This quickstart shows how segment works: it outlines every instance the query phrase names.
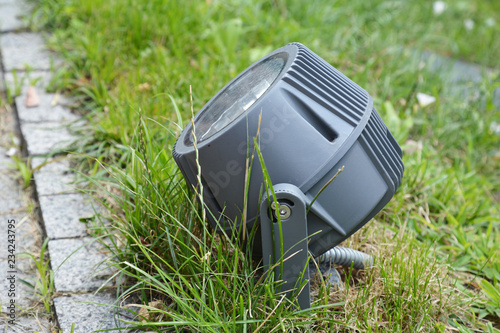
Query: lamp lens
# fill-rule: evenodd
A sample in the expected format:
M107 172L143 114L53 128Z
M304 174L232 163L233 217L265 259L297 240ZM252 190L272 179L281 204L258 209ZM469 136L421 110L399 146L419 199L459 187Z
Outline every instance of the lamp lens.
M197 142L201 142L207 139L224 128L246 111L265 93L282 71L288 58L287 53L278 53L262 61L250 69L242 75L215 98L203 113L194 123ZM186 144L193 144L192 133L186 137Z

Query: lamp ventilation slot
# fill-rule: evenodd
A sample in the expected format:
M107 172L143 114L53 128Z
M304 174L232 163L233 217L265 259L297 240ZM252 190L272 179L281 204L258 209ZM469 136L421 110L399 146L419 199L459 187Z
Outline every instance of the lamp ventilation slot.
M330 126L321 116L294 94L283 88L284 95L290 104L298 114L320 133L326 139L330 142L333 142L338 137L338 133L332 128Z

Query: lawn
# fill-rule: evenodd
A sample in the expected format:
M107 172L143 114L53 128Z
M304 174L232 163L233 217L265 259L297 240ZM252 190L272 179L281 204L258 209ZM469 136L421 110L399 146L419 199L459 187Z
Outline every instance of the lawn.
M38 0L32 19L32 27L50 32L50 45L68 64L57 71L51 88L74 95L78 112L86 114L89 121L82 140L72 145L76 167L92 185L88 189L108 207L113 227L95 233L109 233L121 276L120 295L140 294L146 316L136 325L154 331L242 332L247 331L340 331L385 332L403 331L470 332L481 331L498 332L500 322L500 134L497 129L500 111L493 103L493 91L500 86L500 1L446 1L441 13L433 1L327 0L291 1L83 0ZM314 282L315 301L310 311L298 311L275 292L278 282L263 277L247 251L240 251L231 235L216 235L206 227L204 216L171 157L173 143L185 124L225 83L266 53L293 41L301 42L367 90L374 97L374 105L404 150L405 175L396 196L376 218L346 242L346 246L363 250L375 256L375 267L367 272L342 271L347 288L335 291L319 279ZM425 51L491 68L494 72L469 88L476 93L470 96L458 95L443 76L430 70L418 55ZM417 102L417 92L437 97L435 102L425 107Z

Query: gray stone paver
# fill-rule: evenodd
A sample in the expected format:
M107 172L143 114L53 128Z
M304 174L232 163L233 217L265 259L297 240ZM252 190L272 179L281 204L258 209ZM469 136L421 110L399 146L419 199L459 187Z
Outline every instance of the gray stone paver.
M54 77L53 72L43 71L31 71L27 72L18 72L14 75L11 71L4 74L5 78L5 84L10 90L19 94L18 96L21 96L23 101L25 100L28 90L30 85L34 86L39 93L44 93L48 90L51 90L51 83ZM70 106L74 104L70 97L61 94L57 100L59 105Z
M0 32L4 32L22 29L27 26L26 22L21 17L26 13L28 9L28 5L21 1L16 1L12 0L8 1L6 0L2 0L0 3Z
M52 122L65 123L77 120L80 118L68 109L68 108L58 104L53 105L57 94L50 94L43 91L37 91L40 98L40 104L35 107L26 107L25 102L27 97L23 96L16 97L16 103L18 115L21 122Z
M15 96L23 96L25 100L29 85L34 86L39 92L43 92L50 87L50 83L53 76L51 72L43 71L30 71L29 73L21 72L16 72L15 75L11 72L4 73L5 79L5 84L11 92L19 94Z
M4 214L10 211L11 212L17 212L21 210L24 206L20 200L18 199L12 198L8 198L10 199L1 199L0 204L0 211Z
M428 52L418 53L418 56L426 63L428 71L434 72L438 72L442 77L447 79L448 82L453 83L460 83L472 81L477 82L481 80L484 73L491 72L476 64L471 64L458 60L452 60L436 54Z
M0 288L2 292L0 296L1 310L2 313L9 313L7 308L11 299L15 300L16 313L20 313L33 307L39 299L34 293L34 290L20 281L20 279L33 283L33 276L30 272L24 273L18 268L15 274L10 274L8 268L8 262L3 259L0 262L0 283ZM14 276L15 289L9 289L10 282L9 279ZM8 292L11 290L15 290L16 298L9 297Z
M113 272L104 262L107 258L107 254L104 250L102 245L90 237L78 239L59 239L49 241L49 250L51 254L52 266L55 273L55 289L59 292L75 292L92 291L101 287Z
M34 33L5 33L0 36L0 48L2 51L2 55L4 67L6 71L19 70L25 70L29 69L34 70L50 70L53 63L56 67L60 62L51 52L46 49L44 41L41 35Z
M75 179L74 173L70 170L68 158L61 160L61 157L47 159L42 157L38 157L33 159L31 162L34 175L38 196L42 196L67 193L77 193L76 187L73 183Z
M4 82L5 80L3 72L0 69L0 95L4 95L3 94L5 91L5 84Z
M47 319L43 318L38 318L31 316L26 317L22 316L17 318L14 326L8 324L8 318L0 317L0 333L48 333L52 332L52 326ZM66 333L66 331L63 332Z
M61 173L71 173L69 165L69 159L70 155L61 155L52 158L48 157L33 157L31 160L31 167L34 169L38 169L34 172L49 173L57 173L58 175Z
M11 299L15 299L16 311L18 314L33 307L39 298L33 294L34 290L25 284L21 282L21 279L33 284L38 279L34 261L25 254L31 254L38 258L41 242L41 231L38 224L27 211L22 213L0 215L0 225L7 226L9 220L14 220L15 229L14 230L15 240L13 244L8 241L6 232L0 239L0 294L1 312L6 314L8 305ZM10 288L10 283L9 279L13 274L15 277L15 297L9 296ZM14 254L14 258L8 256ZM9 249L14 251L8 251Z
M428 70L432 72L438 72L443 79L448 83L449 90L452 95L459 96L465 100L468 99L476 100L479 98L476 86L484 79L485 75L491 75L499 72L478 65L464 62L460 60L451 60L444 57L426 52L418 56L427 64ZM500 88L496 88L493 93L493 102L496 107L500 107Z
M39 172L35 172L34 174L37 190L38 195L41 196L53 195L58 194L73 193L77 192L75 186L71 184L74 180L74 175L70 173L55 173Z
M4 147L0 146L0 171L5 171L10 169L12 161L6 154L8 150Z
M52 74L48 72L34 71L34 72L13 74L8 72L5 76L6 86L12 94L18 94L15 100L18 115L21 122L52 122L65 123L78 120L80 117L71 112L68 106L72 105L72 101L68 98L58 93L49 93L45 91L50 87L50 82L52 78ZM26 102L28 90L31 85L33 85L37 94L40 98L40 104L35 107L26 107Z
M91 199L79 193L74 194L39 196L39 202L41 209L47 235L49 239L70 238L80 237L89 235L86 231L88 227L86 223L83 223L80 219L93 218L96 214L94 209L98 207L93 206Z
M10 106L2 103L0 103L0 145L3 149L0 159L3 162L0 164L4 165L6 161L5 158L11 161L9 157L5 153L11 148L16 146L21 141L16 134L17 122L16 118ZM2 92L0 92L0 96L3 96Z
M60 124L55 122L49 123L27 123L21 124L21 130L27 144L28 153L32 156L48 154L51 152L59 150L64 152L64 148L70 143L76 139L76 137L70 133L68 129L64 124Z
M0 175L0 213L5 213L14 211L22 209L25 205L21 188L20 188L19 184L15 178L15 172L8 170L9 171L4 170Z
M127 324L123 323L120 319L131 320L117 313L117 308L114 304L116 298L111 294L100 294L98 295L88 294L78 295L58 297L54 299L55 306L59 323L63 332L70 332L72 323L76 321L75 329L75 333L86 333L101 329L110 329L114 328L127 327ZM118 312L123 313L123 310Z
M27 212L14 213L16 214L10 213L0 214L0 226L6 226L9 220L14 220L16 228L15 229L16 247L15 249L17 254L25 253L38 254L41 243L41 231L37 221L33 219L32 215ZM4 234L0 236L0 260L8 258L7 245L7 235ZM19 256L17 264L22 270L26 270L29 267L25 265L25 260L22 260Z

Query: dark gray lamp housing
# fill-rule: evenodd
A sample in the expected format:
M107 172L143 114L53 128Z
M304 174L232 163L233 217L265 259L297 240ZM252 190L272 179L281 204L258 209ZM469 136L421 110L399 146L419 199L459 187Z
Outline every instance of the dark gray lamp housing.
M371 96L360 87L307 48L299 43L291 43L271 53L255 63L235 78L204 106L194 119L194 131L191 123L184 129L174 147L173 155L187 182L195 187L198 182L196 156L193 133L196 137L204 199L212 227L230 231L240 227L244 203L247 160L252 151L256 134L266 167L270 176L278 203L274 203L272 194L262 192L264 179L260 163L254 163L251 171L248 192L246 229L250 230L255 223L260 223L262 239L254 242L253 253L257 256L263 255L265 266L281 259L280 242L286 257L298 251L278 272L288 290L296 286L298 273L303 271L308 252L316 258L346 239L365 224L389 202L399 185L403 174L402 151L374 108ZM302 308L309 307L309 289L305 287L298 297ZM342 166L344 170L327 186L329 182Z

